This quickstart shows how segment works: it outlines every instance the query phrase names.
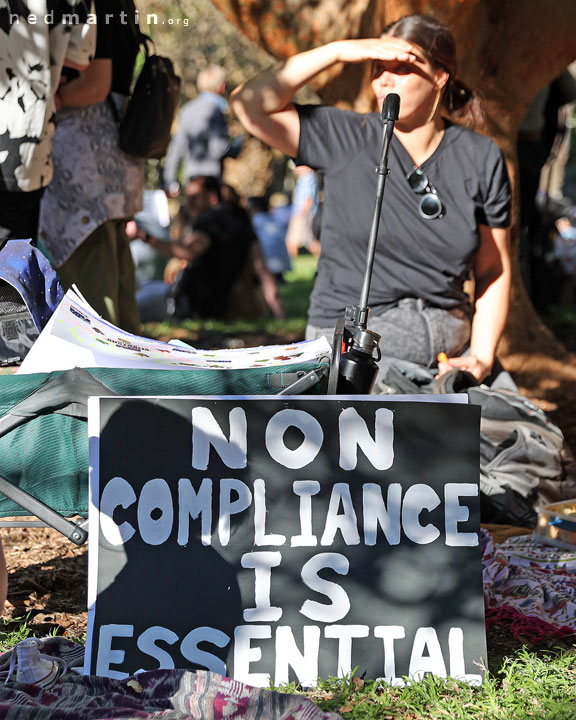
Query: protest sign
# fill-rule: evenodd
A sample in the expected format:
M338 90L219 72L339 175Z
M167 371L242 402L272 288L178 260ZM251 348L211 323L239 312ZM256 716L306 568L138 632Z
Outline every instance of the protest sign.
M140 670L163 668L206 668L259 687L296 681L307 687L319 677L357 675L396 683L428 673L480 683L486 654L479 526L479 408L448 402L403 402L375 397L94 398L89 409L90 453L89 624L85 671L120 679Z

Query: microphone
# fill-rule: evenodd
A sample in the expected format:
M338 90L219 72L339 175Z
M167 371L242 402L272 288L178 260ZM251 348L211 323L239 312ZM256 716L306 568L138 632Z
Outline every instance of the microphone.
M400 103L400 98L398 94L394 93L390 93L386 97L383 103L381 115L382 122L384 126L384 135L386 146L388 146L391 141L393 134L395 123L398 118Z
M393 123L398 119L400 103L400 98L398 94L394 93L389 93L386 97L384 101L381 114L381 118L383 122L388 123L392 122Z

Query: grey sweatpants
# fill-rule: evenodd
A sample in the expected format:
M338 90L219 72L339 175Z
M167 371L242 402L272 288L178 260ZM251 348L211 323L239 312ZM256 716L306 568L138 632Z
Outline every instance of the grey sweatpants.
M398 305L379 315L369 315L367 327L381 336L379 347L383 357L397 357L429 368L437 366L437 354L444 351L449 357L459 356L469 347L471 323L469 314L461 309L447 310L427 305L424 301L414 298L406 298L399 301ZM306 329L306 340L324 336L332 343L334 331L334 327L320 327L309 324Z

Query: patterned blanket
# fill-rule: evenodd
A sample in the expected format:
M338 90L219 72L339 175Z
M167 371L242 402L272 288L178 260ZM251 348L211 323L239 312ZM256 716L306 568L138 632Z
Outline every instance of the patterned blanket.
M92 676L79 676L72 673L63 675L49 690L10 681L5 685L0 685L0 720L111 720L130 719L137 720L273 720L338 720L339 715L323 711L304 696L258 689L216 674L202 671L194 672L179 670L157 670L139 674L134 678L122 681Z
M50 689L15 682L10 669L11 652L0 657L0 695L0 720L129 720L323 720L338 720L340 716L321 709L304 696L254 688L208 671L158 670L139 674L134 678L123 680L78 675L70 671L60 677ZM509 538L501 544L495 544L491 534L482 530L483 572L487 625L505 623L516 637L536 642L551 637L576 639L576 550L568 551L539 543L529 535ZM62 637L42 639L42 653L60 658L68 668L81 663L84 649Z
M487 624L506 622L514 636L536 642L551 637L576 638L576 549L570 551L541 543L530 535L510 538L496 546L490 534L483 530L483 569Z

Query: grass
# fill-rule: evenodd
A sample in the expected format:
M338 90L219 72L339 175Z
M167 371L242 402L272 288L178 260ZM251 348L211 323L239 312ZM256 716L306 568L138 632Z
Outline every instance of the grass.
M304 318L307 312L309 303L309 296L312 288L315 271L316 271L317 259L311 255L300 255L293 260L293 268L291 272L286 274L286 282L281 287L281 292L283 301L287 316L294 318Z
M4 628L0 624L0 650L3 652L13 647L23 640L31 636L32 631L28 624L29 613L23 618L15 618L9 621L9 626L12 627L15 622L20 622L19 626L14 630L6 630L7 625L6 621L3 621Z
M503 720L536 718L550 720L573 720L576 716L576 651L563 649L537 654L522 647L511 657L505 659L499 672L488 675L482 687L472 687L452 679L442 679L430 676L400 689L353 677L342 680L332 679L320 682L318 688L307 695L323 709L338 713L346 720L385 720L389 719L416 720ZM282 689L293 692L298 690L294 685Z
M300 255L293 261L293 270L285 275L285 282L279 287L286 315L283 319L268 317L255 320L180 320L176 322L148 323L143 328L144 335L157 339L168 340L177 337L183 340L187 339L198 347L217 347L231 338L247 338L247 344L260 344L258 336L264 344L272 344L276 342L292 342L303 339L306 323L306 317L317 261L312 255ZM249 339L255 335L257 339L253 342Z

